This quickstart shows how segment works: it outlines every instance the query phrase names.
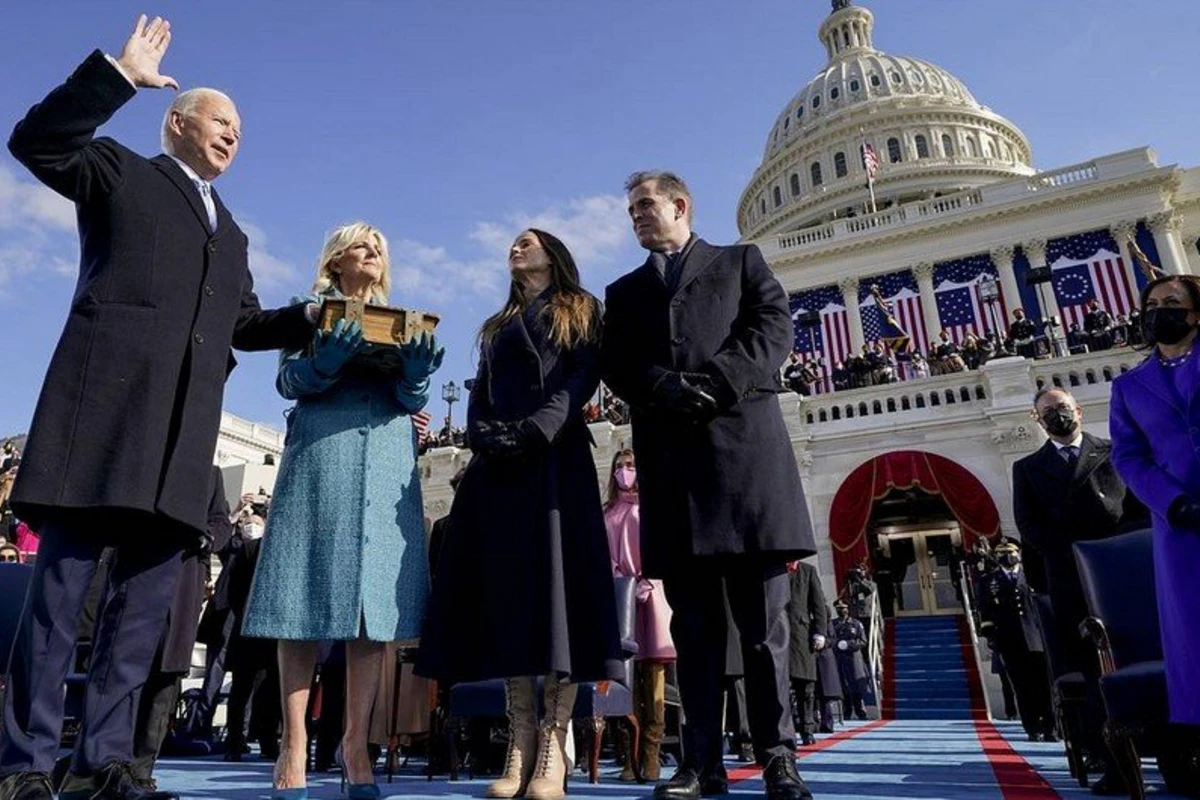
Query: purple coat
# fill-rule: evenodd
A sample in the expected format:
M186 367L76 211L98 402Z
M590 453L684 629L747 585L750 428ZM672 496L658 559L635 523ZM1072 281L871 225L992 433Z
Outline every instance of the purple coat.
M1113 462L1122 478L1152 512L1156 590L1166 670L1170 718L1173 723L1200 725L1200 640L1200 594L1195 589L1196 574L1200 574L1200 531L1174 529L1165 520L1170 504L1182 494L1200 501L1200 368L1195 357L1175 369L1162 366L1155 353L1143 363L1115 380L1111 399L1110 420ZM1183 396L1176 390L1173 369L1187 370L1178 376Z

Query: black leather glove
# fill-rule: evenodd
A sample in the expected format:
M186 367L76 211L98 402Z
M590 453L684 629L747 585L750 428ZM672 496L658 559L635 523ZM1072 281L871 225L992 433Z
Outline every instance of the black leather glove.
M518 458L531 454L545 444L545 438L535 424L526 419L515 422L482 422L477 424L470 437L473 448L487 457Z
M682 373L668 372L656 383L652 391L653 402L661 409L677 415L681 420L694 423L704 423L713 418L718 412L717 402L712 395L696 384L697 379L693 376L685 377Z
M1172 503L1168 509L1167 516L1168 522L1172 527L1190 530L1200 530L1200 504L1181 494Z

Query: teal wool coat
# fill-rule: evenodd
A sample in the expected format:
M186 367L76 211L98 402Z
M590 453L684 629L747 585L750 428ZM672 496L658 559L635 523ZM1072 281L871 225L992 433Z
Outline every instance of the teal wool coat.
M283 352L277 387L284 397L298 401L292 412L260 557L250 595L244 631L247 636L293 640L349 640L364 635L375 642L419 637L429 585L421 491L417 463L417 433L409 416L420 408L406 408L396 395L396 383L346 369L331 380L318 377L306 352ZM310 295L294 302L314 301Z

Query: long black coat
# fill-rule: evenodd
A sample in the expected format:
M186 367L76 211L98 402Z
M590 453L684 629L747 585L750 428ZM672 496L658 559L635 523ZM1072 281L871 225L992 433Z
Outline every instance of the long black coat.
M188 552L184 557L183 570L169 611L164 643L161 670L165 672L186 672L190 668L192 652L196 642L206 587L211 575L211 552L220 552L228 546L232 537L232 526L229 507L225 497L223 479L220 469L213 465L208 511L209 550Z
M235 363L229 348L257 350L305 346L313 332L301 306L275 311L261 311L247 264L247 239L214 192L219 228L210 234L200 194L176 163L165 155L148 160L108 138L93 138L95 130L135 94L132 87L98 50L17 125L8 144L12 154L46 185L76 203L81 243L80 272L68 317L43 385L11 502L19 515L36 523L54 509L114 508L156 513L201 533L206 529L207 487L218 433L225 378Z
M791 597L788 608L790 627L790 648L789 669L792 680L817 681L816 652L813 647L812 637L814 633L825 634L829 621L826 603L817 570L811 564L801 561L796 571L791 574Z
M613 580L590 436L582 410L598 386L598 346L589 343L564 351L552 343L542 311L549 295L544 295L500 330L492 344L484 348L468 405L468 436L479 422L531 420L548 443L520 461L494 461L477 453L471 460L454 497L427 613L417 667L418 674L454 681L555 673L578 680L624 679Z
M647 577L661 577L673 567L682 567L688 555L759 554L782 564L816 552L809 515L791 443L774 389L779 368L791 350L793 331L786 295L755 246L716 247L696 238L683 262L676 292L670 293L653 259L608 286L602 363L604 378L614 393L632 407L633 446L637 453L642 522L642 564ZM716 383L721 412L703 427L681 423L652 406L652 390L658 380L669 371L705 373Z
M1014 516L1026 551L1022 557L1029 569L1029 547L1036 550L1042 561L1048 591L1058 624L1067 659L1074 669L1081 666L1078 660L1086 650L1078 634L1079 623L1088 615L1072 548L1074 542L1106 538L1148 524L1145 508L1126 487L1111 462L1109 440L1083 433L1078 462L1073 472L1050 440L1039 449L1013 465ZM1034 573L1030 568L1029 581L1034 584Z

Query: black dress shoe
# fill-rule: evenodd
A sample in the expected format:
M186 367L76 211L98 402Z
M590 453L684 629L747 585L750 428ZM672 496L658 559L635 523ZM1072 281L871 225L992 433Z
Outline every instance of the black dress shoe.
M134 776L128 763L112 762L93 775L84 777L69 774L59 795L59 800L179 800L179 795L173 792L142 788Z
M801 732L801 746L810 746L815 744L815 738L813 734L809 732Z
M796 767L794 757L789 755L777 755L772 758L764 770L763 775L767 800L812 800L813 796L800 776Z
M744 742L737 746L737 760L741 763L752 763L756 760L754 755L753 744L750 742Z
M19 772L6 776L0 780L0 800L53 800L53 793L49 777L46 773L38 772Z
M694 767L684 765L678 768L675 774L667 781L657 784L653 791L653 797L662 800L693 800L700 797L722 796L728 793L728 781L723 772L712 771L701 774Z
M1090 787L1093 794L1104 796L1128 796L1129 794L1125 780L1118 774L1114 772L1106 772Z

